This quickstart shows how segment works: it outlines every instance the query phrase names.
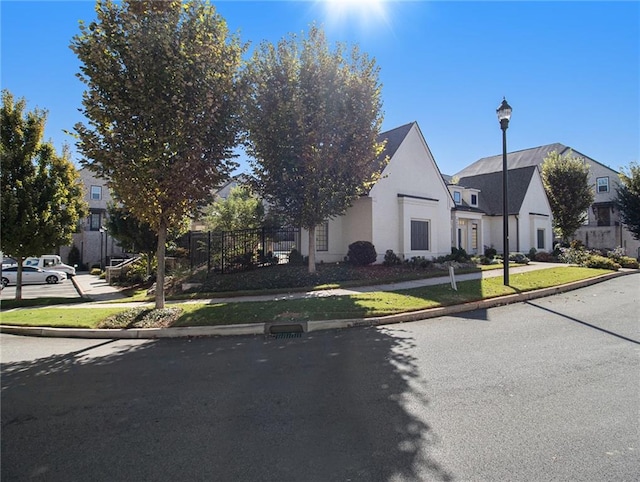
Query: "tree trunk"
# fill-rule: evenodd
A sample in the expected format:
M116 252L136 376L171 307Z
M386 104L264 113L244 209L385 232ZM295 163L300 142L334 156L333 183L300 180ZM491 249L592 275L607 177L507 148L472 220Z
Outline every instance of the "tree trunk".
M22 283L23 265L24 259L22 256L18 256L17 259L18 264L17 267L16 279L16 283L15 300L22 300Z
M316 272L315 253L316 255L316 234L315 236L316 226L309 228L309 241L308 268L308 272L312 274Z
M161 220L158 232L157 263L156 291L155 294L155 309L163 309L165 305L164 285L165 283L165 261L166 243L168 227L165 220Z

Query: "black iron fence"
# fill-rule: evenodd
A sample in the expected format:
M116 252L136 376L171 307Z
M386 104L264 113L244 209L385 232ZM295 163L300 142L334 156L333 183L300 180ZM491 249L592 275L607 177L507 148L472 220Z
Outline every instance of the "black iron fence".
M300 230L296 228L262 228L233 231L215 232L203 232L193 231L187 234L180 244L189 249L190 263L192 269L206 264L208 271L213 270L222 273L227 273L252 269L258 267L283 263L287 263L289 254L294 248L300 251Z

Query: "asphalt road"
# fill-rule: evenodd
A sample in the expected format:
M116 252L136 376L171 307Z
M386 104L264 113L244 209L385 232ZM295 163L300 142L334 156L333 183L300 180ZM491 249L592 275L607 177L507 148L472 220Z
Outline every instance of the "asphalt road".
M640 472L639 416L640 412L639 330L640 274L633 274L553 297L461 315L385 327L322 332L282 339L255 337L173 339L153 341L40 339L2 335L2 480L91 481L531 481L636 481Z

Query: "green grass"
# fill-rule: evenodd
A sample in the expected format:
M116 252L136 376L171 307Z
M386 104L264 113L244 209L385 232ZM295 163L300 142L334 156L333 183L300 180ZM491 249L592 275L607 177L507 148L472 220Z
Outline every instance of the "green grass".
M122 312L123 308L75 308L49 307L51 308L23 309L19 309L0 313L0 322L6 325L29 326L40 326L66 328L96 328L101 321L109 316Z
M335 319L362 318L388 315L474 301L555 286L602 275L612 271L565 266L511 275L510 286L503 286L501 277L459 282L455 292L448 284L391 292L375 292L342 296L261 302L201 303L181 303L182 313L173 326L209 326L287 320L297 321ZM119 308L52 308L43 309L24 309L1 313L2 324L30 326L68 326L94 328L105 318L123 310Z

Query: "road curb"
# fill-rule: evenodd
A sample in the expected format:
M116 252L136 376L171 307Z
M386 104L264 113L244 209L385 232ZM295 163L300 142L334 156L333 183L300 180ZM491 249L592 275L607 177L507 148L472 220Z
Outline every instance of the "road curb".
M387 316L366 318L337 320L319 320L299 322L293 321L286 323L290 325L301 324L307 332L326 330L385 325L417 321L506 305L554 295L596 284L610 279L635 273L637 269L633 271L613 272L593 278L533 291L455 305L439 307ZM40 337L88 338L105 339L147 339L256 335L268 334L265 328L273 322L203 327L185 327L122 329L83 329L40 327L25 327L0 325L0 333Z

